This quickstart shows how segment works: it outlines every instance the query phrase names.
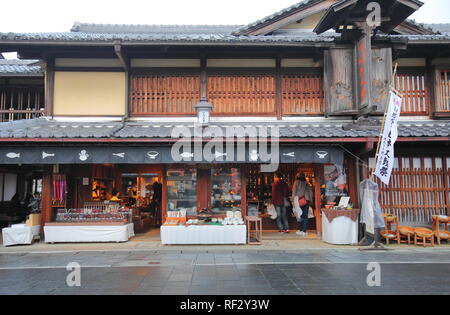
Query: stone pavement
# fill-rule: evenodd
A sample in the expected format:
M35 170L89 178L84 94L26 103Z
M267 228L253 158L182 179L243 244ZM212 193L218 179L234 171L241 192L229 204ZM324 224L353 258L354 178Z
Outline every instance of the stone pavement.
M238 252L239 251L263 251L286 250L323 249L350 249L354 251L355 247L347 245L331 245L314 238L304 239L290 235L290 238L284 239L263 235L263 241L262 245L219 245L215 246L207 245L195 245L169 246L161 244L159 237L147 238L139 235L124 243L95 243L91 244L87 243L63 244L46 244L43 242L36 242L32 245L26 245L6 247L0 246L0 254L17 253L44 252L100 251L140 251L144 250L171 251L177 250L184 251L200 250L202 251L221 250ZM393 249L421 249L422 247L404 244L400 245L392 244L387 247ZM446 249L450 250L450 245L443 243L443 245L432 248L427 248L427 250L441 250Z
M315 294L450 294L450 251L446 249L424 249L412 247L385 252L361 252L354 248L340 249L303 249L261 250L257 248L233 250L212 247L207 249L168 249L160 250L132 249L93 251L6 253L0 254L0 294L135 294L158 295L292 295ZM81 264L81 287L68 287L65 280L70 271L65 269L70 262ZM369 287L366 280L369 274L367 267L370 262L379 262L381 270L381 287Z

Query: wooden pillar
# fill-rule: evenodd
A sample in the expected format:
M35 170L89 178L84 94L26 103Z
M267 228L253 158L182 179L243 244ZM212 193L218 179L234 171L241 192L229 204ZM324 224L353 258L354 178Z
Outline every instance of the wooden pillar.
M165 221L167 216L167 167L168 166L164 165L162 167L162 174L161 178L162 184L162 195L161 206L162 214L161 223L162 225Z
M435 87L437 83L434 69L431 58L428 57L426 60L425 81L426 97L427 107L429 114L430 119L432 119L434 115L435 114L433 113L437 111L436 102Z
M348 171L347 177L347 181L349 194L350 199L353 204L355 208L359 208L359 202L357 186L358 184L356 166L356 159L350 156L345 159L345 163Z
M42 181L42 186L41 209L41 234L43 233L43 229L46 223L51 222L53 218L52 207L52 178L53 180L52 171L52 165L48 166L45 166Z
M45 115L48 116L53 116L53 108L54 88L54 80L55 76L54 67L54 57L47 57L46 60L45 81Z
M319 240L322 239L322 219L321 214L322 216L321 209L321 187L324 182L324 178L323 165L319 164L315 164L314 166L315 182L314 188L315 204L315 208L316 226L317 236Z
M247 216L248 215L247 210L247 168L244 166L243 165L240 169L241 173L241 211L243 216Z
M201 69L200 76L200 98L203 99L207 99L208 95L208 85L207 66L207 59L206 54L202 53L201 55L200 64Z
M276 62L276 72L275 76L276 92L275 106L276 110L276 115L278 120L282 120L282 112L283 114L282 105L282 88L281 67L281 57L277 55Z

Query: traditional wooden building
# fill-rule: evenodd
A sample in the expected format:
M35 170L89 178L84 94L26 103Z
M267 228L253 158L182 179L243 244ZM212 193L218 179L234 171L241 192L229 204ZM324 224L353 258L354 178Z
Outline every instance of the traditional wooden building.
M280 170L291 184L297 172L305 172L314 186L316 219L312 227L320 234L320 209L324 198L349 195L354 206L358 207L358 183L369 175L380 131L380 123L387 103L393 68L398 66L394 86L404 97L396 154L396 165L390 186L382 186L381 202L384 210L399 216L401 222L429 223L433 214L450 214L450 75L450 35L439 25L426 26L406 19L423 4L416 0L380 1L381 19L376 27L367 22L369 1L307 0L248 25L112 25L75 23L69 33L0 33L0 52L17 51L22 60L13 66L0 59L0 114L0 162L3 174L23 174L17 191L22 194L29 191L38 178L42 183L42 203L43 223L54 221L56 208L78 208L93 200L96 186L104 188L107 194L117 189L125 195L135 185L138 197L143 203L150 183L162 183L162 218L171 210L183 207L192 215L205 208L219 214L225 209L240 209L245 215L254 204L261 209L269 197L273 173L260 173L261 157L252 158L252 136L244 136L245 158L241 161L220 159L220 154L213 161L189 156L179 161L170 156L173 144L187 133L194 137L196 130L219 130L225 135L228 127L279 132ZM54 184L62 175L67 183L67 195L56 197ZM198 128L198 112L203 110L211 113ZM27 66L28 72L19 70L12 76L5 68ZM327 182L337 180L331 193ZM210 140L212 134L204 134L203 142ZM270 230L274 225L268 220L264 226ZM223 137L223 144L237 136ZM40 70L32 70L38 59Z

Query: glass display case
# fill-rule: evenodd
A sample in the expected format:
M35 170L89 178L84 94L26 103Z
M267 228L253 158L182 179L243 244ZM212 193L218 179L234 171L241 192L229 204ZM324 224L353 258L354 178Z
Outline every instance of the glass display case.
M58 209L56 215L55 222L63 223L63 222L67 223L80 222L86 223L91 222L132 222L132 210L128 208L118 208L114 209L108 208L82 208L78 209Z
M187 168L185 169L173 169L167 171L167 211L173 211L186 210L187 216L193 216L197 215L197 211L196 204L197 200L196 195L197 171L193 168Z
M241 176L239 168L224 167L222 168L213 168L211 172L211 208L213 214L223 213L230 210L241 211Z

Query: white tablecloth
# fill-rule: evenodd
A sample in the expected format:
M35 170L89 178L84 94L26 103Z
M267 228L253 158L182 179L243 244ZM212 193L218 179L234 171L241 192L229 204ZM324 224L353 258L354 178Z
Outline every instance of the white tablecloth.
M353 244L358 243L358 223L345 216L340 216L333 219L331 223L329 221L326 215L322 215L322 221L323 241L331 244L340 245Z
M3 243L4 246L21 245L28 245L32 244L34 237L39 235L40 226L34 226L32 227L28 226L22 225L18 225L11 227L2 229Z
M163 245L178 244L186 245L191 244L246 244L247 239L246 235L247 231L245 225L215 226L193 226L161 226L161 241Z
M128 224L124 225L95 225L79 226L75 225L55 226L44 226L45 242L48 243L76 243L111 242L127 242L130 238L134 236L134 224Z

